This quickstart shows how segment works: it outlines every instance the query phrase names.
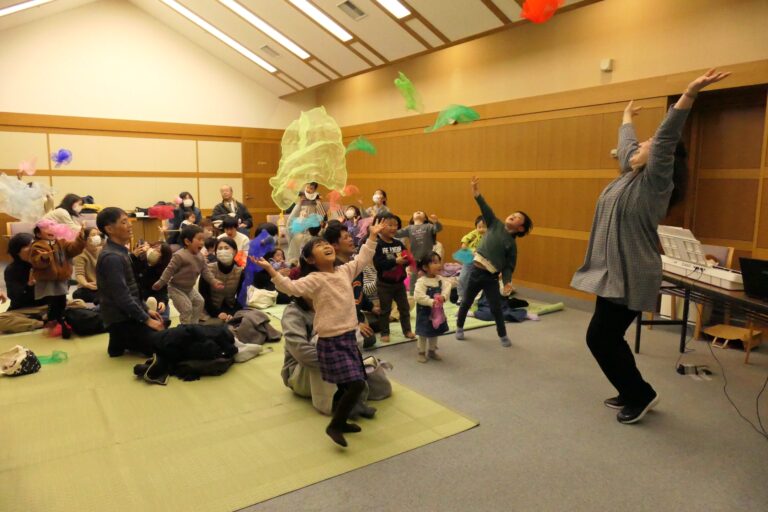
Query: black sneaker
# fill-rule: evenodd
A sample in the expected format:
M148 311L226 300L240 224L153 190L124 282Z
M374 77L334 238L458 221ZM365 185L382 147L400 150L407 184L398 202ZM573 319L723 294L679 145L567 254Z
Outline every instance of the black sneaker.
M643 405L625 405L617 415L617 421L624 424L632 424L640 421L645 416L647 412L658 404L659 400L658 394L655 394L651 401Z
M626 405L622 397L620 395L615 397L609 398L604 400L604 405L609 408L616 409L620 410Z
M160 361L156 354L155 354L143 377L144 380L148 382L163 385L167 385L169 376L164 363Z

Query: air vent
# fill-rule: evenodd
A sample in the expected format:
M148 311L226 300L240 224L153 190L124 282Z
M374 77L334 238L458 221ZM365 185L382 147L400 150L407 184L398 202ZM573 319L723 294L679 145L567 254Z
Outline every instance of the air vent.
M271 57L279 57L279 55L281 55L268 45L264 45L259 48L262 52L263 52Z
M348 0L338 4L337 7L355 21L359 21L367 16L367 14L350 0Z

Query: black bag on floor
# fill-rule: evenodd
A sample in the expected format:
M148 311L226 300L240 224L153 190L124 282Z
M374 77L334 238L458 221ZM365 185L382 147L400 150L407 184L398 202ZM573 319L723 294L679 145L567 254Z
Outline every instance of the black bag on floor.
M71 327L74 332L79 336L88 336L107 332L103 323L99 312L93 309L83 308L71 308L65 310L64 316L66 321Z

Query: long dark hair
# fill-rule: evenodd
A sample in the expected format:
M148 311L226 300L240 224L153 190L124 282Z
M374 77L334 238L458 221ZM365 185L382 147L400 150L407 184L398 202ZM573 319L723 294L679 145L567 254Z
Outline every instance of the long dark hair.
M674 187L669 201L668 212L684 199L687 186L688 172L687 155L687 151L683 142L679 141L675 147L673 167L673 183Z
M71 216L78 216L80 215L73 210L73 205L79 202L83 202L82 198L75 194L71 193L65 195L61 201L57 208L62 208L66 210Z
M155 249L160 251L160 258L154 267L158 273L162 273L169 264L173 254L171 248L169 244L165 242L158 242L150 246Z
M319 271L314 264L309 263L308 260L312 255L313 248L322 243L327 243L326 239L315 236L306 242L302 248L300 255L300 275L303 277L313 272Z

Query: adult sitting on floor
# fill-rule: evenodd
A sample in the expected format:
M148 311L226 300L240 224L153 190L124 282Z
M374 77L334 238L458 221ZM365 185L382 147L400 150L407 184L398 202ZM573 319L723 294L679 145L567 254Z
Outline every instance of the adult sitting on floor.
M253 225L253 221L252 216L245 205L237 201L233 197L233 188L229 185L223 185L220 190L222 201L214 207L211 217L214 222L220 224L227 218L235 219L237 231L248 236ZM219 227L223 229L223 226L216 226Z
M312 341L315 336L313 325L315 313L310 300L297 297L284 310L281 322L285 344L284 362L281 374L284 384L297 395L306 398L310 398L315 409L326 415L331 415L334 408L334 399L338 389L336 385L323 380L320 370L320 366L316 346ZM368 390L367 385L360 402L355 406L350 417L359 416L372 418L376 412L375 408L366 406L364 402L367 398Z
M27 233L19 233L11 238L8 244L8 253L13 261L4 269L4 277L7 295L0 293L0 304L10 298L10 302L7 312L0 314L0 332L24 332L41 328L43 324L42 319L47 307L44 299L35 300L34 285L34 280L31 273L32 269L30 261L30 249L35 237Z
M87 303L99 304L97 289L96 264L100 252L103 246L102 239L97 228L86 228L85 232L86 238L86 246L82 253L76 256L73 260L74 272L75 278L78 284L78 288L73 294L73 299L80 299Z
M121 208L107 207L97 215L97 227L109 239L98 258L96 270L99 285L100 313L109 333L108 354L112 357L122 356L126 350L142 353L149 356L155 352L151 342L151 334L165 329L162 317L155 311L149 311L146 305L141 298L126 245L130 242L132 235L132 228L127 215Z
M199 282L199 291L204 300L205 311L212 318L227 323L241 307L237 300L238 294L242 284L244 276L242 267L235 264L235 256L238 251L237 243L231 238L226 236L218 239L214 248L216 261L207 265L215 277L225 285L222 289L212 288L203 278Z
M356 253L356 249L353 236L348 232L348 227L337 221L329 221L328 225L323 235L324 239L334 248L339 265L347 263L353 259ZM372 327L367 323L364 311L372 311L373 305L363 291L363 276L362 272L353 280L352 284L355 301L360 332L363 338L363 348L369 348L376 344L376 336Z
M156 242L151 245L147 243L137 246L130 256L134 274L142 303L146 303L148 310L156 310L163 318L167 328L170 324L170 311L167 287L157 290L152 290L152 285L158 281L168 265L172 257L171 247L166 242Z

